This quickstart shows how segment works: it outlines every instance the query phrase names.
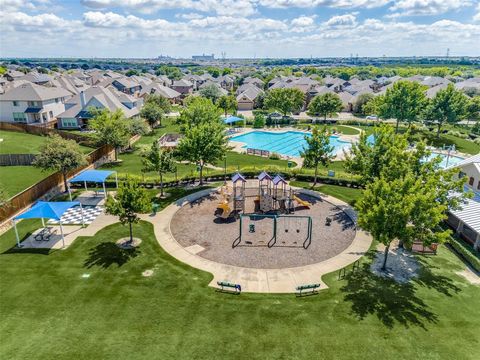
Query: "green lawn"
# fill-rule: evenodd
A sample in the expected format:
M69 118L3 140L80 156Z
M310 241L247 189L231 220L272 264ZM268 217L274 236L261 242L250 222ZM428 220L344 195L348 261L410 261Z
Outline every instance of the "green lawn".
M480 300L478 289L455 273L465 266L445 248L441 247L437 256L420 258L424 265L419 278L403 285L375 277L369 270L369 255L363 259L360 270L339 281L335 272L323 278L331 287L315 296L297 298L292 295L244 294L237 296L219 293L206 286L212 278L210 274L191 268L173 259L159 247L149 223L142 222L134 226L134 235L143 239L138 250L122 251L113 242L128 235L128 229L118 224L105 228L92 237L78 238L69 249L56 251L14 250L15 238L12 229L0 237L1 294L0 298L1 336L0 359L249 359L476 359L480 342L478 323L480 316ZM24 221L19 224L20 237L40 226L40 221ZM143 277L141 272L152 269L152 277Z
M39 181L43 179L54 172L51 171L42 171L41 169L31 166L0 166L0 185L4 188L6 192L9 197L13 196L29 187Z
M46 139L46 137L42 136L10 131L6 131L0 130L0 139L4 139L0 143L0 154L34 154L39 152L39 148L42 146ZM86 153L93 151L94 149L85 146L81 146L82 151Z
M352 205L354 205L357 200L361 198L362 194L362 190L360 189L346 187L335 185L325 184L321 184L314 187L313 189L324 194L333 196ZM302 181L291 181L290 185L307 189L311 189L311 183L306 182Z

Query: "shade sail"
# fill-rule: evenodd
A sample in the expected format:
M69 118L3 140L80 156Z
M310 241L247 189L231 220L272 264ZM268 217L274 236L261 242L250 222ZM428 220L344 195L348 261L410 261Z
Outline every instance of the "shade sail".
M81 204L77 201L69 202L49 202L39 201L33 205L30 209L14 218L15 220L19 219L40 218L46 218L51 219L60 220L61 216L70 208Z
M224 119L224 123L227 124L234 123L239 121L243 121L244 119L233 116L230 116Z
M102 170L85 170L70 180L69 181L70 183L79 182L92 182L101 183L105 182L106 178L112 174L116 172L114 171Z

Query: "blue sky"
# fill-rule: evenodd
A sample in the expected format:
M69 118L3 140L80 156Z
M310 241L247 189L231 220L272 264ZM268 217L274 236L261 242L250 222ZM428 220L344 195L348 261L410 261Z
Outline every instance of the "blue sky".
M449 47L451 55L480 56L480 0L247 0L0 0L0 57L155 57L161 54L176 57L189 57L193 54L226 52L227 57L317 57L358 55L363 56L403 56L444 55Z

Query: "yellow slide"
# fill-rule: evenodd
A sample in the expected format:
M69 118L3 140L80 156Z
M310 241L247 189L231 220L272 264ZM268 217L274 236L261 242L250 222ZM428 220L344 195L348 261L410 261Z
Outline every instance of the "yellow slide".
M218 211L216 213L217 216L222 218L226 218L230 215L231 211L231 209L228 202L221 202L223 203L218 203L217 208L217 210L219 209L222 211Z
M295 195L294 194L293 199L301 205L305 207L310 208L311 205L312 204L299 198L299 197Z

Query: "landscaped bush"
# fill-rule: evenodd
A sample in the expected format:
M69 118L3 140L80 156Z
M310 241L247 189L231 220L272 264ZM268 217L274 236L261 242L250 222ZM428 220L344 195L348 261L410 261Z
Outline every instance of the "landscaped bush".
M272 153L271 155L270 153L269 159L272 160L280 160L281 158L281 156L277 153Z
M471 131L475 134L480 135L480 121L477 121L474 126L473 126Z
M468 138L468 135L463 133L459 131L454 130L450 130L449 132L448 130L448 134L454 136L464 139Z
M469 247L469 245L465 244L462 240L451 237L451 238L448 242L449 245L467 262L477 271L480 272L480 260L479 255L474 253L474 250Z
M259 113L260 114L255 114L255 116L253 124L253 128L263 128L265 125L265 117L264 115Z
M361 188L360 184L357 180L353 179L349 179L337 178L325 176L317 176L317 181L318 181L325 184L329 184L357 188ZM295 178L299 181L313 182L314 178L314 176L309 174L298 174Z
M480 137L475 139L472 141L476 144L480 145Z

